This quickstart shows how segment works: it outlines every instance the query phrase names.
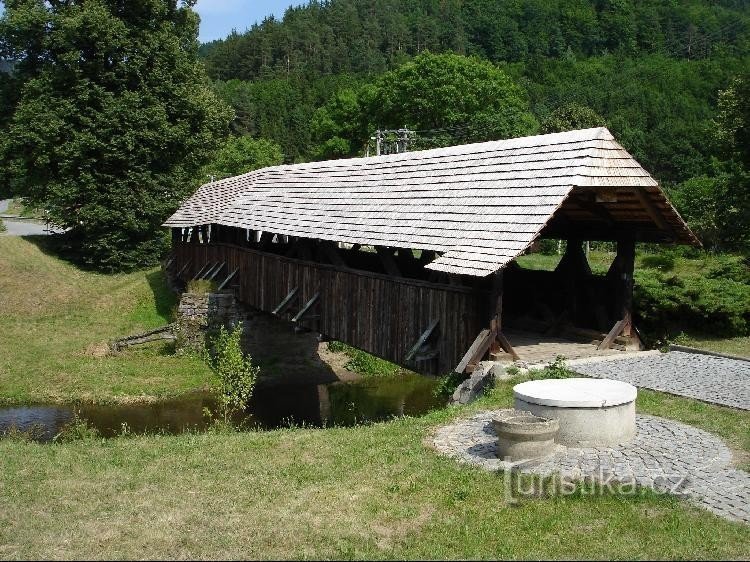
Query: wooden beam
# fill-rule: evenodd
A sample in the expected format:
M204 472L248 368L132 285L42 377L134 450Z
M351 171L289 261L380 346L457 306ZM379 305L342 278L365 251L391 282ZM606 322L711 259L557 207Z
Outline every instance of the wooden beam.
M228 277L218 286L217 290L220 291L224 289L228 284L235 276L238 272L239 270L238 268L228 275Z
M205 271L201 277L201 279L206 280L210 280L211 278L211 274L215 271L217 267L222 267L224 263L221 263L217 262L216 264L212 265L209 269Z
M175 278L179 279L182 273L188 268L192 261L193 260L189 259L187 261L179 271L175 274Z
M625 326L625 320L621 319L615 323L607 335L597 348L598 350L602 350L609 349L614 341L622 332Z
M320 297L320 293L318 291L303 307L294 317L291 321L294 323L298 323L312 308L316 304Z
M294 301L297 296L298 292L298 287L294 287L276 308L272 312L272 314L277 315L283 313Z
M589 199L581 198L576 198L575 201L579 206L605 222L609 227L614 226L615 222L613 218L606 208L599 204Z
M376 246L376 251L387 273L392 276L396 277L400 277L402 276L398 265L395 260L391 249L381 246Z
M659 229L667 232L673 235L673 231L654 204L643 188L634 188L634 192L638 199L645 209L649 216L659 228Z
M503 331L498 331L496 335L502 349L512 357L514 361L518 361L520 358L512 346L510 342L502 332Z
M296 244L297 250L297 257L305 261L314 261L314 257L311 239L299 238Z
M223 270L226 265L226 262L221 262L218 267L212 272L210 276L207 277L208 280L213 281L219 273L219 272Z
M419 338L415 344L406 355L406 361L408 362L413 360L417 353L421 348L427 341L439 323L439 319L435 319L422 334Z
M492 333L490 329L484 329L479 334L465 354L455 369L455 373L464 373L467 368L478 355L481 358L494 340L496 335Z
M194 280L200 279L206 269L213 266L213 262L208 262L191 278Z
M338 267L346 267L347 265L339 250L337 246L330 242L325 241L320 243L319 248L320 253L332 264Z

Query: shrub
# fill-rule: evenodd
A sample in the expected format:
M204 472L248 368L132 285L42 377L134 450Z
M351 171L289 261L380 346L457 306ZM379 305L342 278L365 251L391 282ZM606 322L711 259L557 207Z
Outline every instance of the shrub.
M565 244L563 241L562 245L560 240L550 239L541 239L539 242L539 247L538 252L544 255L556 255L565 251Z
M641 261L643 267L668 272L673 270L675 266L675 257L668 253L661 253L657 254L650 254L643 257Z
M442 398L447 400L450 396L452 396L456 389L463 381L467 379L467 375L463 373L458 373L453 371L438 378L438 383L432 393L437 397Z
M4 223L2 219L0 219L0 233L6 232L7 230L7 228Z
M387 376L400 374L403 370L400 366L338 341L330 341L328 344L329 351L336 353L345 353L350 359L344 367L351 371L367 376Z
M654 271L642 270L636 272L636 280L634 294L634 303L637 322L642 334L649 343L665 340L685 329L708 331L721 336L742 336L750 334L750 286L730 279L720 278L707 278L693 275L680 278Z
M251 357L243 352L241 346L241 339L243 331L242 322L229 331L223 325L213 342L211 357L209 363L219 379L219 392L218 401L221 415L226 424L231 415L245 408L251 397L260 372L259 368L253 365Z
M214 281L198 279L199 280L192 280L187 283L186 292L196 294L204 294L216 292L217 288L217 285Z
M713 260L714 264L709 267L705 277L712 279L725 279L734 281L745 284L750 284L750 260L747 258L743 259L735 256L715 256Z

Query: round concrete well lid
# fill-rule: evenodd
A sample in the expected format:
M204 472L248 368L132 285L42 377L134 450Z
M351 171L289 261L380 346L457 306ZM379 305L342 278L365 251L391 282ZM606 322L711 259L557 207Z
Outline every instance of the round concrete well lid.
M637 388L625 382L607 379L570 378L566 379L547 379L530 381L518 384L514 388L514 396L528 403L533 404L565 408L597 408L621 405L634 401L637 395Z

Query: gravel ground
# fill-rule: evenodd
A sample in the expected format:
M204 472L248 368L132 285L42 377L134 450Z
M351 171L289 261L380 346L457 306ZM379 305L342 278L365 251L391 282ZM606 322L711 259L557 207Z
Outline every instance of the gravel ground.
M696 399L707 402L746 410L750 410L750 361L699 354L673 351L665 354L627 357L602 361L593 360L584 364L572 365L570 369L587 376L619 380L641 387Z

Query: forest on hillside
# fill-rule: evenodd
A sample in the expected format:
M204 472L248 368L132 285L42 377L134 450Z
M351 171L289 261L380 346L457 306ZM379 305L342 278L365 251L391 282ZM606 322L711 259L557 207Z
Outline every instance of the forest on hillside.
M716 138L721 94L750 69L750 4L743 0L505 0L312 0L306 5L288 9L282 19L270 17L242 33L233 32L225 39L202 45L200 51L217 93L236 110L232 128L235 135L267 139L279 145L285 162L364 155L377 128L414 128L411 149L555 130L549 123L560 125L559 114L590 116L569 125L607 125L620 142L667 188L688 216L701 206L720 197L728 172L726 150ZM410 73L397 70L425 53L452 53L493 65L518 86L517 95L534 120L516 128L484 127L485 134L466 134L472 127L471 109L429 120L421 119L425 104L466 105L463 91L444 99L427 101L425 90L441 90L441 80L452 80L448 74L406 84ZM739 198L747 204L746 183L741 182ZM493 110L503 112L502 102Z
M487 59L506 69L525 89L534 113L541 121L558 107L574 101L601 114L618 138L664 182L677 182L711 171L711 154L704 140L715 111L718 94L734 76L748 68L750 49L750 15L747 1L660 0L505 0L328 0L289 9L281 20L270 18L246 31L202 46L201 50L210 76L217 81L217 89L236 110L235 132L272 139L280 143L287 161L307 160L316 153L316 139L310 125L316 110L343 88L356 88L424 51L453 52Z

